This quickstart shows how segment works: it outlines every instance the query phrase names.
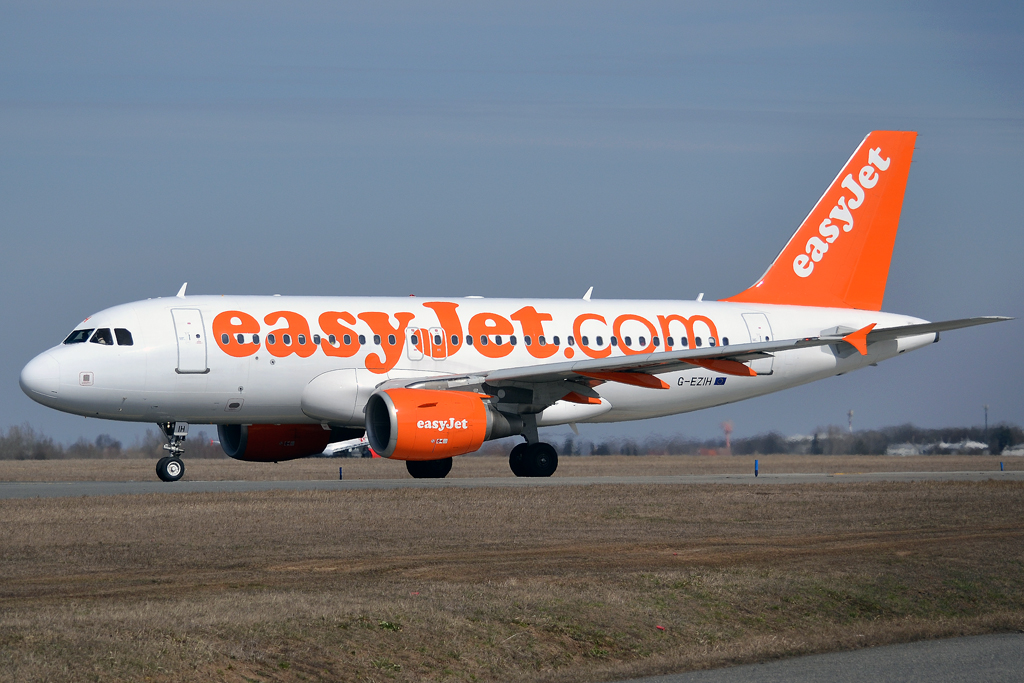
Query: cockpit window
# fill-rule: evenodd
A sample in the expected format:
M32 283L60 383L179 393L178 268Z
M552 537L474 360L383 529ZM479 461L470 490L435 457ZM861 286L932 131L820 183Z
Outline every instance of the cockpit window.
M84 329L76 330L69 335L64 341L63 344L73 344L86 342L94 330L94 328Z
M133 338L131 332L124 328L115 328L114 330L116 341L119 346L133 346Z
M99 328L92 336L89 341L92 343L104 345L113 345L113 338L109 328Z

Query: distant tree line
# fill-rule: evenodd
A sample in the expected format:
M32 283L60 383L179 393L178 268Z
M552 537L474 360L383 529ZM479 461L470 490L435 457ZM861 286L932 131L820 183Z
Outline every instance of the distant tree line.
M1006 449L1024 444L1024 431L1017 425L1001 423L986 429L979 427L919 428L910 424L850 432L837 426L819 428L810 436L787 437L777 432L731 439L731 451L726 449L724 439L695 440L682 435L670 436L653 435L644 439L616 438L594 441L569 435L554 442L559 455L690 455L713 454L755 455L764 454L885 455L894 445L918 445L914 452L977 453L982 445L990 454L1000 454ZM157 430L148 429L145 435L127 447L109 435L101 434L93 442L82 438L66 447L26 424L0 429L0 460L95 458L157 458L167 453L162 447L166 440ZM227 458L219 445L211 440L204 430L187 439L186 458ZM479 454L507 454L516 438L484 443Z
M553 444L560 455L690 455L713 454L755 455L763 454L885 455L892 446L911 444L919 446L916 450L921 453L979 453L983 448L992 454L1000 454L1007 448L1024 443L1024 431L1016 425L1001 423L986 430L982 427L955 427L935 429L918 428L910 424L850 432L836 425L816 429L812 435L788 437L776 432L731 439L731 449L726 449L724 438L700 440L681 435L671 436L653 435L644 439L626 438L611 438L603 440L592 440L571 436L563 437ZM484 445L483 453L506 452L512 446L505 440Z
M81 438L67 447L26 424L12 426L5 431L0 428L0 460L31 460L97 458L158 458L167 453L162 446L168 441L155 429L148 429L145 436L126 447L118 440L107 434L101 434L93 442ZM214 444L204 431L200 431L186 440L186 458L218 458L227 457L218 444Z

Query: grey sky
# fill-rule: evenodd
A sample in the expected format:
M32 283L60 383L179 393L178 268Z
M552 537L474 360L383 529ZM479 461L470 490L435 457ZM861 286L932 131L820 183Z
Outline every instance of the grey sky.
M186 279L191 293L581 296L591 284L601 298L721 298L747 287L764 271L867 131L880 127L920 131L884 308L937 320L983 314L1023 315L1024 11L1018 3L787 3L493 3L145 3L5 3L0 7L0 281L8 333L0 364L0 426L27 421L62 440L108 432L129 440L146 427L68 417L34 404L17 389L19 368L89 314L116 303L173 294ZM803 434L856 412L856 426L978 424L988 402L993 420L1024 421L1020 322L945 334L940 344L874 368L744 403L663 420L584 429L584 437L655 432L714 436L722 419L733 419L738 436L772 429Z

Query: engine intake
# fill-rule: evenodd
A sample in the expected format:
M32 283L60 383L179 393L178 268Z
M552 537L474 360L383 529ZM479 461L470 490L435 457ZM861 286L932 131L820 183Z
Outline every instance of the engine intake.
M523 428L522 420L517 416L500 413L485 402L482 395L470 392L417 389L390 389L372 394L366 405L366 432L370 447L379 456L401 460L424 461L441 459L476 451L484 441L521 433Z

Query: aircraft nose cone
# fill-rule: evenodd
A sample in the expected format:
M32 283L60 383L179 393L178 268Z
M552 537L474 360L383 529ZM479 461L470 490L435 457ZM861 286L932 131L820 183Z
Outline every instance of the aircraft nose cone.
M23 391L31 398L38 401L41 397L46 398L56 398L58 394L60 375L60 365L49 353L44 353L31 360L23 369L20 376L20 385Z

